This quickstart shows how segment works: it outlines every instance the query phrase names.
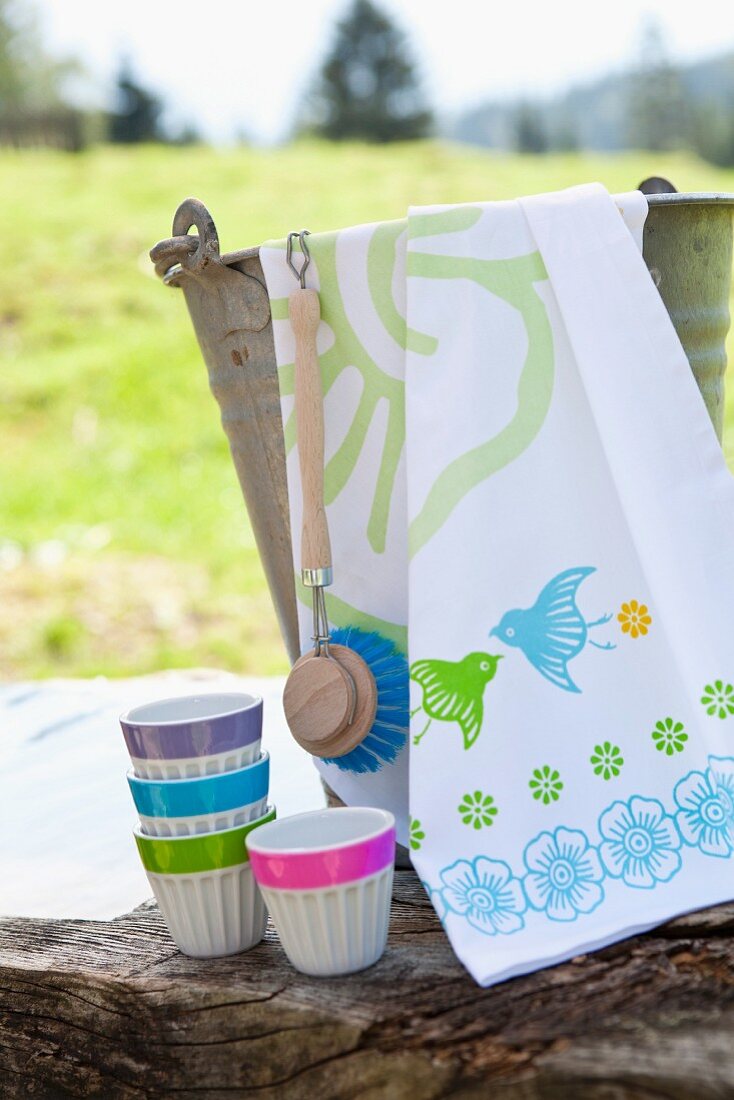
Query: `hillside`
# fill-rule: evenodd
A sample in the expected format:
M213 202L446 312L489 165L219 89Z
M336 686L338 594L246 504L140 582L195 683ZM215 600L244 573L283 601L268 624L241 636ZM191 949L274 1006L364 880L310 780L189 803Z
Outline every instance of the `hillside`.
M630 147L634 131L631 120L638 88L639 75L631 68L572 88L547 100L529 100L552 144L570 143L584 149L611 152ZM677 92L692 125L699 113L723 109L734 119L734 50L720 55L677 68L674 73ZM490 100L465 111L447 127L448 136L457 141L504 150L513 148L517 113L520 106L519 100Z

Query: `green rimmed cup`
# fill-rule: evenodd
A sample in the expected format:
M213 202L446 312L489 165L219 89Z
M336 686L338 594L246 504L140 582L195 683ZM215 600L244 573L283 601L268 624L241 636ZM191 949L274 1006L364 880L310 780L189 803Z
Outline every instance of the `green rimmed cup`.
M218 832L180 837L155 837L144 834L138 827L133 831L141 860L146 871L161 874L194 874L234 866L249 860L245 837L255 828L276 818L275 807L270 807L265 815L241 826Z
M183 953L195 957L214 957L239 953L248 950L261 940L265 930L267 911L252 873L247 846L247 836L258 827L276 818L276 808L270 807L262 817L236 828L206 834L178 837L154 837L143 834L138 826L134 831L135 840L148 879L172 938Z

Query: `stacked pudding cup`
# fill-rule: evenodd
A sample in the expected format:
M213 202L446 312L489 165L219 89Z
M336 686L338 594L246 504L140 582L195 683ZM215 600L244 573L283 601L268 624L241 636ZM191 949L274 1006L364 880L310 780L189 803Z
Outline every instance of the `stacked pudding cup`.
M140 820L133 834L147 877L174 942L184 954L196 957L213 957L246 952L263 938L267 917L262 895L252 874L247 839L256 828L275 819L275 809L268 806L269 758L261 749L263 699L242 693L211 693L162 700L132 708L119 719L133 766L127 778Z

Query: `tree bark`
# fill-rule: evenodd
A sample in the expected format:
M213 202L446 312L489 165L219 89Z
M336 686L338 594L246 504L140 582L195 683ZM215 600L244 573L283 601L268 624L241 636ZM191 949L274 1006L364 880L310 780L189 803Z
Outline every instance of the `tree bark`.
M251 1093L267 1100L355 1099L430 1100L441 1097L582 1100L726 1098L734 1096L734 980L732 942L734 904L683 917L657 931L488 990L478 989L456 960L413 872L397 870L390 938L383 960L366 972L342 979L308 979L290 968L271 927L263 943L245 955L210 961L188 959L176 950L152 902L110 923L8 919L0 923L0 1091L2 1096L223 1099Z

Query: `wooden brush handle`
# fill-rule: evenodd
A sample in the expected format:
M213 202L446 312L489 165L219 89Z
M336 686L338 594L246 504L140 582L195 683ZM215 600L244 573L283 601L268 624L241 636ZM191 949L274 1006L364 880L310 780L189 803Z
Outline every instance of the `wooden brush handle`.
M331 549L324 502L324 429L321 379L316 340L316 335L320 319L319 297L315 290L299 288L291 293L289 300L289 315L295 338L295 405L297 428L299 461L302 485L303 515L301 551L301 567L304 584L311 586L318 584L326 585L331 583Z

